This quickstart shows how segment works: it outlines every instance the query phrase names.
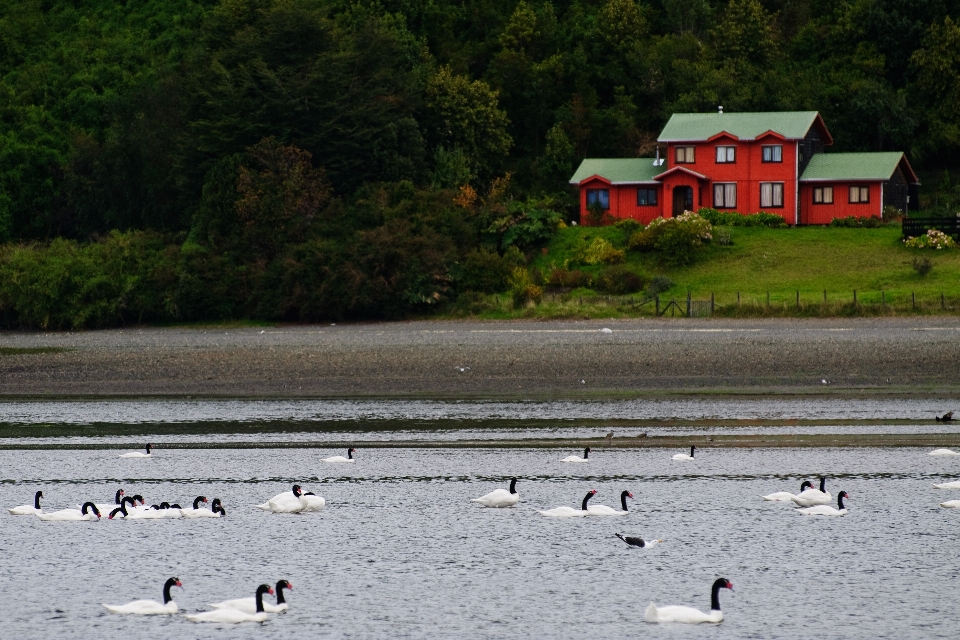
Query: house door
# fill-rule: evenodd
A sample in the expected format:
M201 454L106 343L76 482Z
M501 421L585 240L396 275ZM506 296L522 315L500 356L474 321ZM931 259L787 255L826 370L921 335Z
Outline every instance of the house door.
M673 208L672 215L675 217L682 215L685 211L693 211L693 191L692 187L686 186L678 186L673 189Z

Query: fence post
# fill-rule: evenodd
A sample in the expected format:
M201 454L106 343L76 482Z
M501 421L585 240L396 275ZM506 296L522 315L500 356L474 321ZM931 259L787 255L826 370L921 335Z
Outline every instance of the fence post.
M655 313L659 318L660 312L660 306L659 295L655 295Z
M738 308L741 304L740 292L738 291L737 291L737 302Z
M770 305L770 293L768 289L766 297L766 304L768 308Z
M582 296L578 296L578 306L582 306Z
M886 306L885 299L885 291L882 290L881 293L881 304L884 308Z
M916 308L916 301L915 292L912 292L912 306L915 311Z
M855 288L853 291L853 303L856 307L857 303L857 294Z
M687 297L686 309L687 313L686 312L687 317L691 317L691 291L688 290Z
M800 306L800 294L798 290L796 293L796 307L799 308Z
M945 309L945 302L944 295L941 291L941 309Z
M825 305L827 302L827 292L825 289L823 292L823 301Z
M715 308L715 296L713 292L711 292L711 316L713 315Z

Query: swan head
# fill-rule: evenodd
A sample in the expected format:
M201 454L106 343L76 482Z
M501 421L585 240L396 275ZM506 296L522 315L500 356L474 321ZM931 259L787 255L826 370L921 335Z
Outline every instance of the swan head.
M35 498L43 498L44 496L42 491L37 491L35 495Z
M257 595L269 594L271 595L275 593L273 588L267 584L261 584L256 591Z
M292 585L289 581L285 580L281 580L276 583L276 589L278 592L285 589L292 590Z
M292 490L293 494L297 497L299 498L302 494L302 490L300 486L298 485L293 485Z
M724 588L728 589L733 590L733 586L731 582L725 578L718 578L714 584L714 588L717 589Z
M806 480L802 483L801 488L801 493L808 488L813 488L813 484L810 480Z
M621 494L622 497L627 497L632 498L634 497L632 493L630 491L626 490L624 490Z
M141 505L145 504L145 501L142 495L138 494L133 495L133 500Z
M356 449L351 447L351 448L348 449L348 453L351 454L356 452Z

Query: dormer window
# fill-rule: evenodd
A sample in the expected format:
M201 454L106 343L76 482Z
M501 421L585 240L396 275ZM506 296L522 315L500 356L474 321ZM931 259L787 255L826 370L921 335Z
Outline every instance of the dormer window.
M762 147L762 162L767 163L782 163L782 145L766 145Z
M691 146L677 146L675 149L675 159L676 163L680 164L695 163L695 147Z
M718 146L716 149L716 163L734 163L735 161L736 146Z

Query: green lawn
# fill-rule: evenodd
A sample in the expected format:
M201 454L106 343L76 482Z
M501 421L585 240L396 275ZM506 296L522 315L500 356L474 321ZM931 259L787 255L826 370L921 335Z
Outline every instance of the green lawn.
M688 290L696 300L708 298L713 294L723 313L796 313L797 291L805 314L822 315L893 312L880 306L881 300L903 312L912 312L912 294L922 311L940 311L941 293L948 307L960 308L960 249L938 251L908 249L903 246L899 224L875 229L808 227L781 229L729 227L733 246L710 245L703 250L693 265L676 268L663 265L657 253L627 252L626 265L647 276L665 275L676 284L660 299L685 298ZM571 227L560 231L543 254L532 262L546 277L553 268L566 266L596 273L601 268L571 264L577 244L600 236L623 248L626 239L620 229ZM571 311L569 294L561 299L548 295L540 313L527 308L524 315L597 315L597 310ZM914 257L929 257L933 262L933 271L923 278L911 268ZM622 307L616 314L603 311L598 315L630 315L649 313L649 309L634 313ZM589 290L572 291L579 307L590 306L580 302ZM863 309L852 308L854 289ZM506 307L492 313L498 317L507 312ZM742 307L735 309L739 291ZM826 289L828 305L822 305ZM765 307L769 291L771 307ZM764 309L744 310L755 305Z

